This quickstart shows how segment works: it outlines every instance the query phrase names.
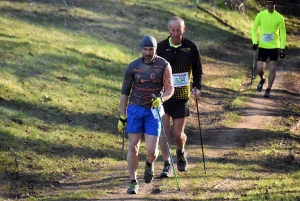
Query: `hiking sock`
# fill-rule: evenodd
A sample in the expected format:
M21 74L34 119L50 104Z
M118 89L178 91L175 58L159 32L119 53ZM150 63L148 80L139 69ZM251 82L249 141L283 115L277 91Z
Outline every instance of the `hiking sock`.
M131 184L134 183L138 183L137 180L131 180Z
M179 150L177 147L177 152L176 150L177 154L178 154L182 155L184 152L184 150Z
M147 166L151 166L153 164L149 163L148 159L147 158L146 164Z
M170 165L170 161L169 160L165 160L167 161L164 161L164 165Z

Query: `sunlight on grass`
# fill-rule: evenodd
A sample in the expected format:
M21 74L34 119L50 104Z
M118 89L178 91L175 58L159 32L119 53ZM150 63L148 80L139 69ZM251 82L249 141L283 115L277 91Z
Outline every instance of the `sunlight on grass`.
M12 197L31 200L71 200L97 199L116 194L120 187L127 188L129 180L126 160L124 158L128 149L128 137L126 136L124 153L122 153L122 134L117 132L117 122L119 114L119 100L124 72L128 63L140 56L139 42L143 35L150 34L156 37L158 41L165 39L168 35L166 28L168 20L176 14L184 18L187 26L186 37L192 39L199 47L205 69L203 82L204 86L220 92L232 108L244 106L250 93L247 88L238 98L233 96L241 89L248 70L248 62L247 53L235 52L223 47L224 41L235 37L236 32L222 25L214 18L198 9L193 1L158 1L131 0L127 1L77 1L65 6L62 1L22 2L0 1L0 40L3 47L0 51L0 175L6 185L3 189ZM291 166L288 174L278 169L268 172L269 168L277 165L281 168L287 165L285 159L292 154L297 155L298 144L294 142L291 153L285 151L283 145L275 144L255 152L246 149L236 150L229 150L229 154L211 158L207 162L207 175L203 174L202 164L192 165L190 171L178 174L183 191L181 199L256 199L266 196L275 197L281 189L289 191L290 198L295 198L300 173ZM212 11L233 25L249 39L249 29L252 21L245 15L220 9ZM151 199L178 199L177 188L175 178L159 181L159 185L154 189L161 193L149 193L143 197ZM222 123L229 127L242 120L236 112L224 112L221 108ZM142 178L146 149L142 140L140 150L140 160L138 174ZM275 132L286 132L285 127L267 125L266 129ZM291 105L287 108L297 112L296 105ZM207 118L215 118L215 113L207 113ZM175 157L176 146L172 146L171 154ZM287 74L290 78L297 79L293 74ZM294 20L289 26L294 26L298 21ZM257 78L252 85L259 83ZM232 58L239 62L233 62Z
M247 103L247 99L248 101L250 98L250 96L249 96L244 93L243 94L232 101L232 105L231 106L232 108L236 108L248 106L251 104Z
M224 120L222 122L223 125L229 127L234 127L236 123L241 122L242 118L239 115L234 112L227 112L222 116L224 116Z
M279 124L275 125L272 123L266 123L264 127L264 129L274 132L276 132L289 133L289 130L287 126L285 125L283 125Z
M234 151L229 154L222 157L220 162L223 161L222 166L220 163L216 163L208 162L207 165L209 168L208 174L204 181L205 185L196 183L195 187L202 189L205 188L213 190L225 191L227 188L231 189L235 189L233 194L229 193L225 194L216 194L215 197L226 199L230 199L239 197L239 199L244 200L252 199L256 198L257 199L261 196L267 196L274 197L276 193L278 188L284 189L292 193L288 197L292 199L294 195L296 195L295 187L300 183L290 176L289 173L285 173L283 172L279 174L278 173L265 171L262 167L255 165L255 161L259 159L262 156L251 154L251 146L247 149L242 149ZM236 165L232 165L237 159L242 160L246 160L248 165L240 165L237 161ZM199 198L203 199L207 198L204 193L200 194ZM214 177L228 178L224 180L220 179L218 180ZM256 144L256 148L260 149L264 147L264 145L257 147ZM256 172L248 171L252 169L256 169ZM278 178L274 179L274 174L276 174ZM262 151L263 155L264 153L263 149ZM193 184L191 188L194 188ZM208 192L206 189L206 195Z

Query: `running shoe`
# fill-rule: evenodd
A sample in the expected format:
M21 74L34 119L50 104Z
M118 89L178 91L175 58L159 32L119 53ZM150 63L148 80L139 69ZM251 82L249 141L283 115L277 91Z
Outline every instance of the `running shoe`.
M264 84L265 83L265 79L261 79L260 82L257 87L257 91L260 92L261 92Z
M270 96L271 89L267 88L265 92L264 97L269 98Z
M177 156L177 167L178 171L186 171L187 169L188 163L186 155L183 151L183 153L176 152Z
M139 186L136 182L132 182L134 183L131 183L127 191L127 194L137 194L138 192Z
M160 178L167 178L172 177L172 170L170 162L169 164L167 164L165 162L163 170L160 175Z
M145 183L150 183L152 180L154 176L154 166L153 162L151 165L148 165L147 160L148 162L148 157L146 160L144 175L144 179Z

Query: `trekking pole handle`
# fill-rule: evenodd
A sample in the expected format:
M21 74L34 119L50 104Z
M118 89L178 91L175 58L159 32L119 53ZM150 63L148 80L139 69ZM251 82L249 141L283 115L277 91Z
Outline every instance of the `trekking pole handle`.
M193 95L197 94L197 90L197 89L195 86L191 91L192 96ZM200 94L199 96L199 97L195 98L195 100L199 100L200 99ZM200 92L198 93L201 94L200 90L198 90Z
M170 157L171 162L173 170L173 173L175 176L176 181L179 192L180 190L180 186L177 176L176 171L174 167L174 164L172 156L169 145L168 141L164 127L162 120L162 116L161 118L159 111L159 108L156 108L156 111L158 115L159 119L161 123L161 126L163 131L163 135L166 142L167 150L168 148L168 153ZM156 97L153 93L152 96L151 94L152 98L156 98Z

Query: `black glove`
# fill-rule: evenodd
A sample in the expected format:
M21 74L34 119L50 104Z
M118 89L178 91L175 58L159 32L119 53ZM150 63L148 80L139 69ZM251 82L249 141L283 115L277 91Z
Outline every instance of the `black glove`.
M285 58L285 54L284 49L281 49L279 53L279 57L282 59Z
M253 44L252 48L253 50L257 50L258 46L258 44Z

